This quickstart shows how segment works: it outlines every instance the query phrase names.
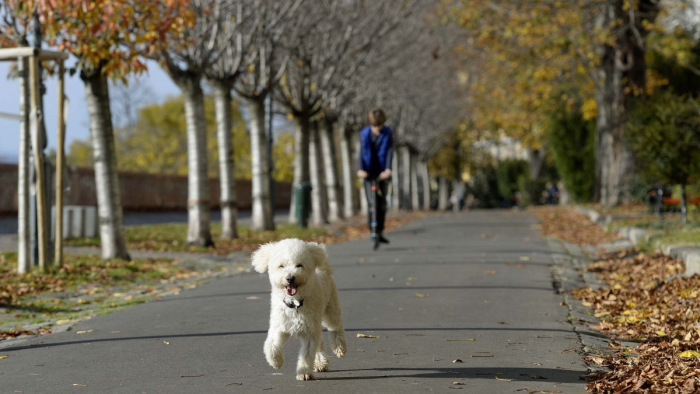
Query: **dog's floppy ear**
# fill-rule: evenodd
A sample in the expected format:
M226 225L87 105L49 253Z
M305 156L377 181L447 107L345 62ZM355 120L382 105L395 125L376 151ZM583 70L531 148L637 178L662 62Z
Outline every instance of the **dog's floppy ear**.
M271 253L275 243L269 243L260 246L259 249L252 254L252 264L257 272L262 273L266 272L268 268L268 262L270 258Z
M326 271L330 271L331 269L329 264L325 246L324 244L320 244L313 242L308 242L307 244L316 265L314 266L318 269Z

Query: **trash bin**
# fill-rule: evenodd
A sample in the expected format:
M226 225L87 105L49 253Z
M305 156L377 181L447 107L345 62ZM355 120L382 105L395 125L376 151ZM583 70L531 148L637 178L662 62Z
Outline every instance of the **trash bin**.
M306 228L308 225L308 219L311 208L311 184L307 182L295 185L294 191L295 207L295 215L298 226Z

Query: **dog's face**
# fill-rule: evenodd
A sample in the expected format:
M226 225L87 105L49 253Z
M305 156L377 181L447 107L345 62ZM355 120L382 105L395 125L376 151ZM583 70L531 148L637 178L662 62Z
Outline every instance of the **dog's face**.
M252 263L256 270L261 273L268 271L273 289L282 290L289 296L295 296L301 287L314 278L315 269L330 269L327 261L327 257L324 246L311 242L306 242L296 239L286 239L278 242L262 245L252 256Z

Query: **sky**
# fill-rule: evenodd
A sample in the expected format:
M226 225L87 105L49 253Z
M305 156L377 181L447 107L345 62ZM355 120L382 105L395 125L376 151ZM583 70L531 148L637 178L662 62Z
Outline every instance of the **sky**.
M65 93L70 100L66 125L66 140L65 147L66 153L73 140L89 140L89 118L85 101L84 85L77 73L73 76L65 75ZM179 95L179 89L155 62L148 62L148 73L141 77L149 90L149 96L154 104L162 102L168 97ZM17 163L19 146L19 121L0 117L0 163ZM0 62L0 112L15 114L19 114L19 80L7 78L11 62ZM48 137L48 149L56 149L57 137L57 77L51 77L46 81L47 89L44 99L45 111L45 120ZM69 59L67 66L72 65Z

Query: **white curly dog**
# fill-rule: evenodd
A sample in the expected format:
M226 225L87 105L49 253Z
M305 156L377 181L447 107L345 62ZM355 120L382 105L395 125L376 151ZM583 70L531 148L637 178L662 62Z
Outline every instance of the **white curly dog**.
M322 325L329 330L331 347L336 357L343 357L346 352L346 343L336 285L332 278L332 274L324 245L295 239L286 239L281 241L262 245L252 256L252 263L256 271L262 273L268 270L271 286L271 311L268 335L264 345L264 353L269 364L275 369L280 369L284 365L283 347L291 336L298 336L302 343L297 365L297 380L312 380L314 371L319 372L328 371L328 360L324 352L324 346L322 338Z

